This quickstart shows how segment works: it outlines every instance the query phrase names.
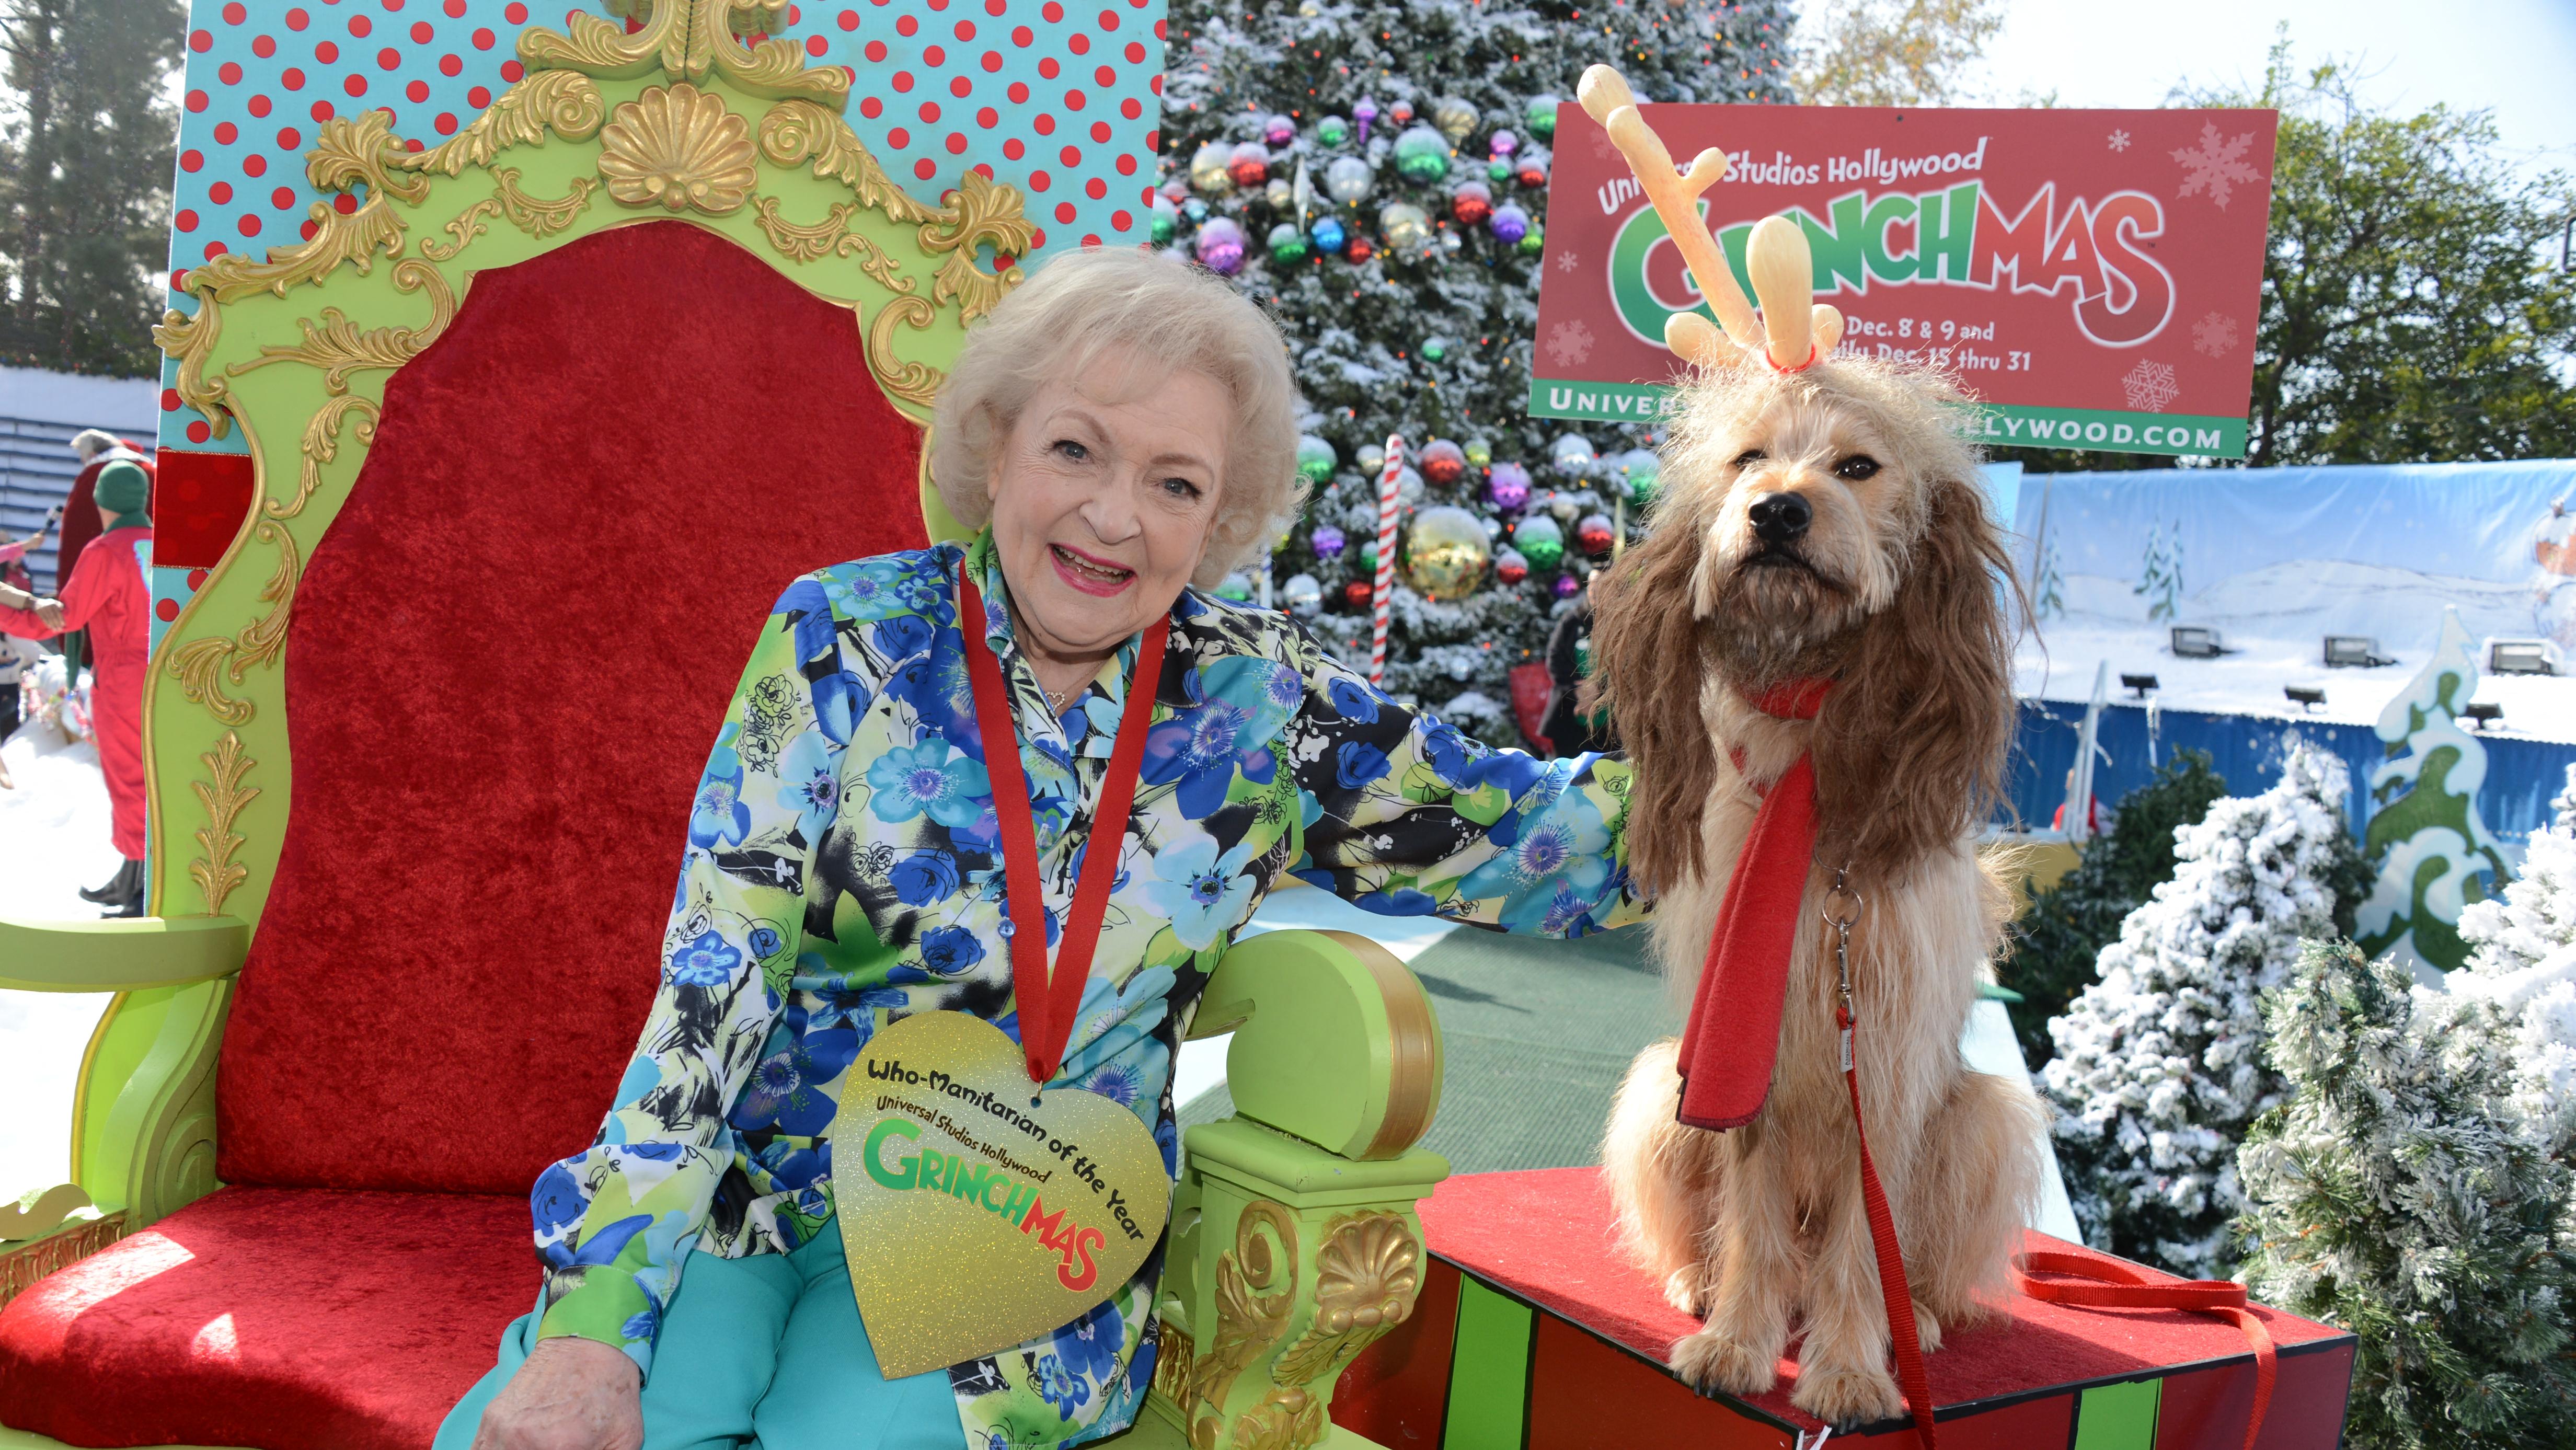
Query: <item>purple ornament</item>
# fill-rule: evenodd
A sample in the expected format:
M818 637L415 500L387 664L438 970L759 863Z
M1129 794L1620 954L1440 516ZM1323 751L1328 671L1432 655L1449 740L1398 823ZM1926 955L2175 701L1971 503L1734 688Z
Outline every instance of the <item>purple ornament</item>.
M1507 244L1517 243L1528 233L1530 222L1527 212L1517 205L1507 204L1495 209L1488 221L1489 230L1500 241Z
M1552 587L1555 596L1560 599L1570 598L1580 592L1583 586L1582 582L1569 573L1557 577L1554 581Z
M1326 524L1317 526L1312 532L1311 541L1314 551L1318 557L1327 559L1338 557L1344 550L1347 542L1343 533L1339 528Z
M1197 260L1211 271L1232 277L1241 271L1245 258L1245 243L1240 227L1230 219L1213 217L1201 224L1195 236L1194 249Z
M1352 118L1356 126L1358 142L1364 145L1367 141L1372 123L1378 119L1381 111L1374 100L1364 97L1354 104Z
M1270 147L1286 146L1295 137L1295 122L1285 115L1273 114L1265 119L1263 139Z
M1496 158L1506 158L1512 155L1518 146L1517 138L1509 130L1499 130L1490 138L1490 155Z
M1510 462L1499 462L1492 465L1487 490L1489 499L1497 509L1507 512L1517 511L1528 505L1531 488L1530 476L1522 465Z

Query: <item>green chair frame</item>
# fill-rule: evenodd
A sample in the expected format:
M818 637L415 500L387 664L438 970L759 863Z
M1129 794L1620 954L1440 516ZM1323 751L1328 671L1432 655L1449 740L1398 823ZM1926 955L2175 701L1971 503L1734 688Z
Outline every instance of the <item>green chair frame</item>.
M215 1071L227 1010L278 866L293 782L280 663L302 567L345 500L372 441L387 378L440 335L481 270L511 265L611 226L675 218L723 236L854 317L877 380L895 409L921 427L967 327L1017 284L1032 232L1015 191L971 172L935 207L896 188L841 116L850 81L838 67L811 69L796 46L748 44L783 18L775 0L610 0L640 28L576 14L565 32L531 27L517 43L526 75L452 140L413 152L375 111L323 123L306 174L352 207L316 203L309 241L196 267L156 340L177 363L176 392L223 436L237 425L255 466L253 504L225 553L160 643L144 708L150 832L148 916L124 921L0 924L0 989L111 994L79 1069L71 1131L71 1179L0 1207L0 1300L215 1190ZM1233 1119L1189 1129L1173 1215L1155 1388L1130 1444L1271 1450L1369 1443L1329 1424L1331 1385L1354 1354L1411 1313L1425 1269L1416 1203L1449 1169L1417 1146L1440 1097L1441 1053L1434 1012L1412 974L1380 945L1350 934L1295 931L1253 936L1231 950L1209 982L1192 1035L1228 1032ZM964 538L923 475L920 504L933 538ZM56 1450L57 1442L0 1424L0 1450Z

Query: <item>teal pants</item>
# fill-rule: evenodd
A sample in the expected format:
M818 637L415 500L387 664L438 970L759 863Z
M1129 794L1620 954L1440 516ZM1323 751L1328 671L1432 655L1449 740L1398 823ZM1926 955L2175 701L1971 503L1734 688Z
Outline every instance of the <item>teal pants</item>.
M831 1223L791 1256L761 1255L733 1260L693 1253L670 1302L641 1398L645 1450L960 1450L964 1437L944 1369L890 1381L883 1379L855 1304L837 1225ZM524 1363L535 1344L538 1315L533 1312L511 1323L501 1338L497 1365L451 1410L434 1441L434 1450L469 1450L485 1408Z

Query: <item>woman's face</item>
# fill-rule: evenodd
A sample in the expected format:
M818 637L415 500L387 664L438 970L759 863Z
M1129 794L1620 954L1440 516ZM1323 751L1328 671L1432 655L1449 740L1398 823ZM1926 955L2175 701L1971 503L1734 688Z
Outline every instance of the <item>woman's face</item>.
M995 543L1017 613L1022 646L1044 658L1068 660L1103 656L1167 611L1196 569L1216 516L1232 407L1223 386L1201 372L1175 371L1149 387L1130 382L1153 374L1114 352L1089 371L1088 381L1109 396L1091 391L1084 379L1052 380L1031 397L1004 443L988 486Z

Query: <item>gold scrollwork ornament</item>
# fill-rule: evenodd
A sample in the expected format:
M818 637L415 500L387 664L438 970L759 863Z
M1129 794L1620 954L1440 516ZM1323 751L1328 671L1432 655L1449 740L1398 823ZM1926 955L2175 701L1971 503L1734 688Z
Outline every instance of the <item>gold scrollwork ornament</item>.
M204 854L192 862L188 871L198 887L208 915L220 915L226 897L247 878L247 867L231 858L247 838L233 827L242 809L262 792L258 787L243 787L240 779L255 762L246 755L236 732L228 729L213 750L199 755L212 779L192 782L193 789L207 813L208 823L193 833Z

